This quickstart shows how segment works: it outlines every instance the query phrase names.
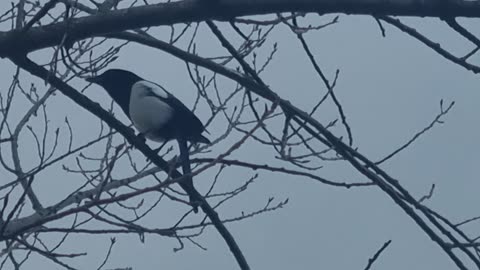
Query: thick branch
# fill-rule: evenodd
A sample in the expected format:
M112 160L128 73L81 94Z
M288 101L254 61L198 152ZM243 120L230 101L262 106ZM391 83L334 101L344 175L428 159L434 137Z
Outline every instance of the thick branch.
M328 130L318 121L310 116L309 114L294 106L288 101L281 98L259 79L252 79L244 77L236 81L245 87L255 93L275 103L279 104L285 114L291 116L296 123L318 140L326 145L331 147L354 167L359 172L371 180L377 185L421 227L427 235L441 247L455 263L461 269L467 269L463 262L459 259L458 255L452 252L440 235L435 232L433 227L439 230L453 242L458 244L458 239L441 224L420 205L397 181L368 159L355 150L348 146ZM237 55L237 52L228 45L226 47L229 51L241 64L243 68L247 71L251 70L243 59ZM467 249L463 248L462 251L476 264L480 266L480 261ZM433 226L431 227L416 210L421 212ZM228 44L225 40L221 40L223 46ZM412 209L413 205L416 209Z
M156 165L165 171L170 172L171 178L180 178L183 176L176 170L171 170L169 164L163 159L153 150L148 147L143 140L139 138L127 127L113 117L106 111L86 97L45 69L26 58L22 57L10 58L13 62L30 73L47 81L65 95L96 116L104 121L124 136L127 141L134 146ZM227 244L238 263L241 269L250 269L246 260L243 254L232 235L223 224L217 213L199 193L195 190L188 189L184 188L190 197L200 202L200 206L204 212L212 222ZM178 182L182 187L182 182Z
M173 2L128 8L70 20L45 26L33 27L26 33L19 31L0 32L0 57L6 57L20 51L29 52L61 44L62 39L67 32L70 42L83 39L97 35L143 27L195 22L209 20L227 20L241 16L268 14L283 12L309 12L321 14L337 13L373 15L414 16L451 17L479 17L480 11L480 1L472 1L450 0L445 1L431 0L328 0L259 0L255 1L237 0L220 0L209 3L205 1L195 0Z

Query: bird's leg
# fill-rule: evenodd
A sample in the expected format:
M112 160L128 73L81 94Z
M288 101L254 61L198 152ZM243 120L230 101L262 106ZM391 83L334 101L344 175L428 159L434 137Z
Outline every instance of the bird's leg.
M158 156L158 154L162 148L166 145L168 141L166 140L165 140L160 147L159 147L154 150L157 154Z
M137 136L138 139L143 141L145 144L146 140L145 134L141 133L138 133Z
M161 150L166 144L168 141L164 141L166 142L163 142L161 146L153 150L157 155L158 155ZM148 161L148 158L145 160ZM175 162L174 164L176 164Z

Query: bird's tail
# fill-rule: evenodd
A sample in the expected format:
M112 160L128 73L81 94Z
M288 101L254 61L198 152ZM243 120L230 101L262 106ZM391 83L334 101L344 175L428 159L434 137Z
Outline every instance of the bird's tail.
M211 144L210 140L204 136L203 135L199 135L199 136L196 141L196 142L208 144Z
M195 190L193 183L193 179L191 175L192 174L188 148L187 141L183 139L179 139L178 141L180 153L180 161L182 166L183 174L186 178L179 182L181 186L189 195L190 203L192 204L194 212L197 213L198 211L198 202L195 197L200 194Z

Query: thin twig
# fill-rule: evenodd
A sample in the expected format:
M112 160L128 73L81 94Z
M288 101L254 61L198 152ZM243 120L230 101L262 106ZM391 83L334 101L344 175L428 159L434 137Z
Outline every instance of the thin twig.
M391 244L392 240L388 240L388 241L384 243L380 249L378 250L377 251L372 258L371 257L368 261L367 267L366 265L365 270L369 270L373 264L379 257L384 250Z
M55 7L55 6L59 0L51 0L45 4L40 10L40 11L36 13L32 19L23 27L21 31L23 32L27 32L32 26L46 15L51 9Z

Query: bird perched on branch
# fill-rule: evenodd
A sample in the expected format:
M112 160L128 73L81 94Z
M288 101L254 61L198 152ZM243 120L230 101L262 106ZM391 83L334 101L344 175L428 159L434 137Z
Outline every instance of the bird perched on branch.
M150 81L144 79L129 71L118 69L111 69L106 71L101 75L88 78L85 80L99 85L103 87L111 97L121 108L133 123L137 130L146 138L157 142L161 142L165 143L171 140L177 140L179 145L180 153L180 159L184 175L191 175L191 167L187 142L198 143L211 143L208 139L201 134L206 130L201 121L179 100L159 85ZM179 183L186 192L195 191L191 176L188 176ZM190 201L194 207L194 211L197 212L197 206L190 196Z

